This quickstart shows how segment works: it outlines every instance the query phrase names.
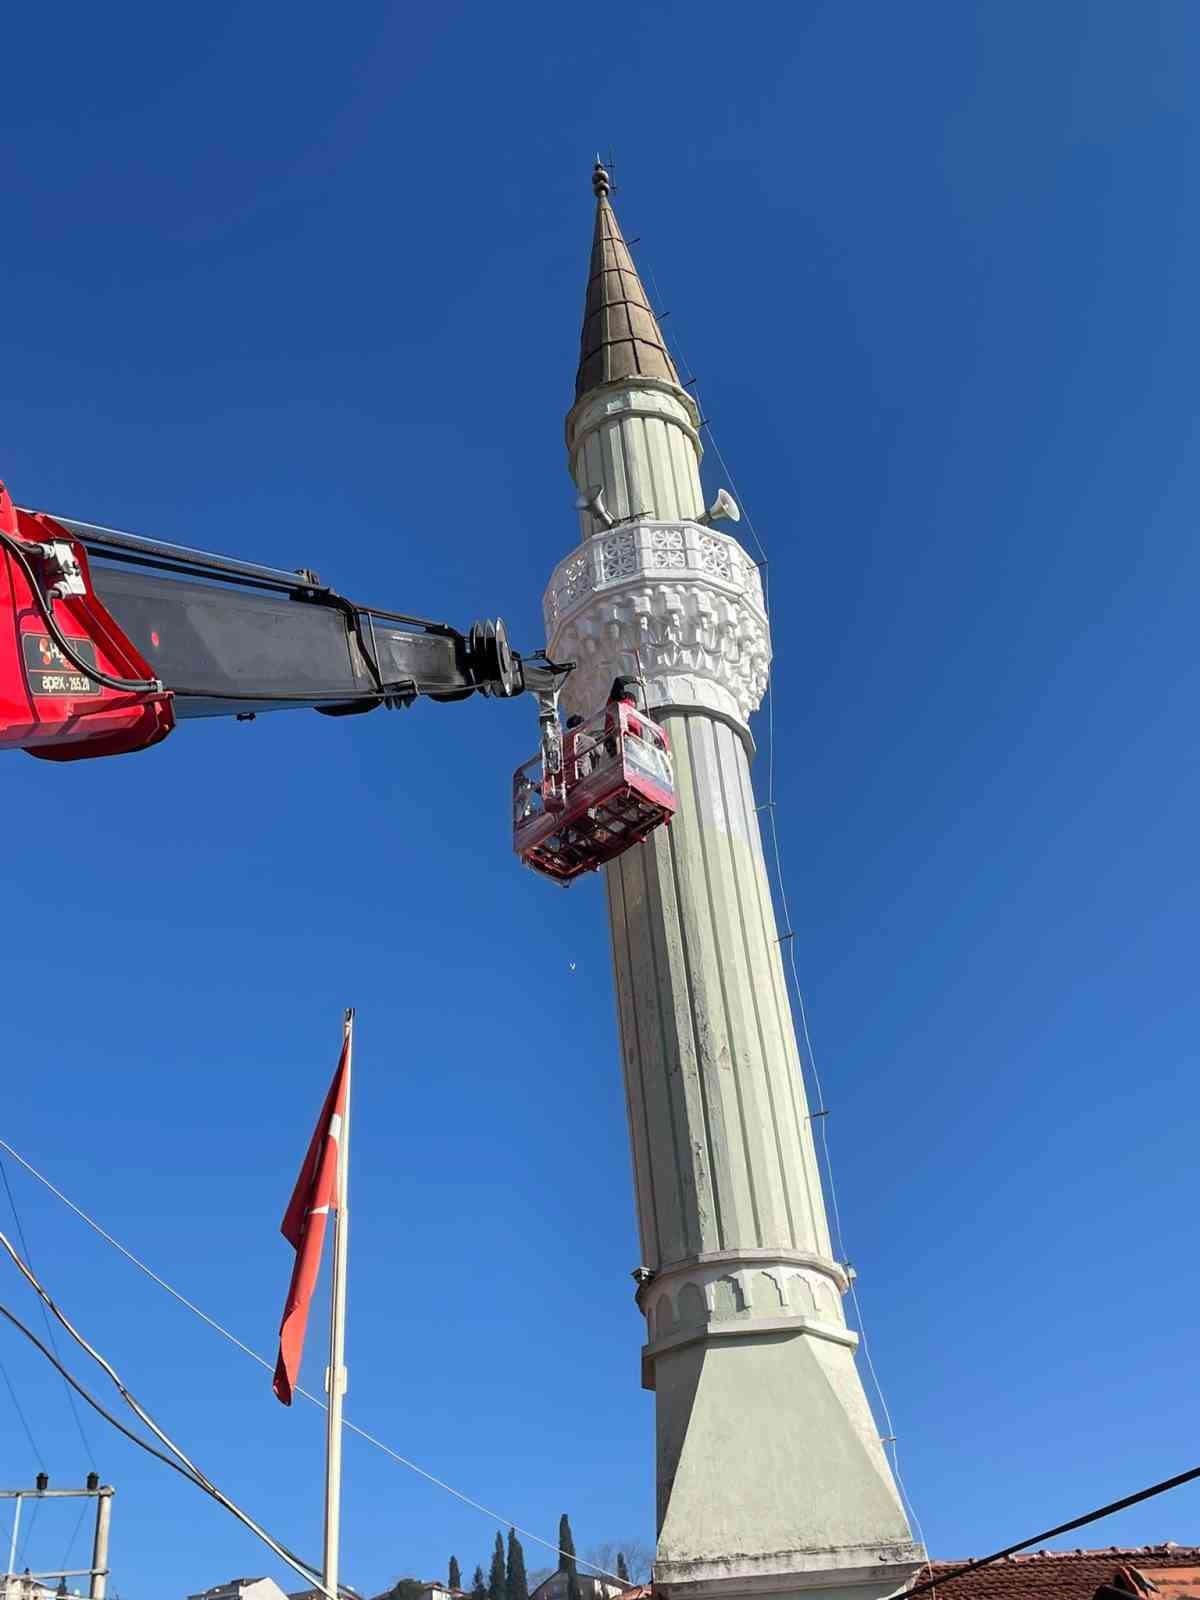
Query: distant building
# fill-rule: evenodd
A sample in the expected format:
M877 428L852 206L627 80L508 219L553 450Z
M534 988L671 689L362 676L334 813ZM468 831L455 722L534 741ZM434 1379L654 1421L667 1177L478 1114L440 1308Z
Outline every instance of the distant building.
M622 1584L599 1579L591 1575L579 1574L578 1581L582 1600L614 1600L624 1592L625 1588ZM529 1600L567 1600L568 1578L566 1572L561 1569L553 1573L532 1591Z
M66 1594L65 1583L59 1589L49 1586L27 1574L15 1575L0 1576L0 1600L55 1600L56 1596Z
M274 1580L266 1577L240 1577L188 1597L187 1600L288 1600L286 1594ZM309 1591L315 1595L318 1591Z
M466 1591L449 1587L436 1580L431 1581L412 1589L408 1587L410 1583L417 1583L417 1580L401 1579L400 1583L409 1600L467 1600ZM288 1600L322 1600L318 1591L306 1591L303 1595L288 1596ZM390 1600L398 1586L394 1585L374 1598L374 1600Z
M291 1592L287 1595L286 1600L324 1600L323 1590L315 1588L308 1588L301 1591ZM339 1588L356 1594L352 1586L339 1579Z

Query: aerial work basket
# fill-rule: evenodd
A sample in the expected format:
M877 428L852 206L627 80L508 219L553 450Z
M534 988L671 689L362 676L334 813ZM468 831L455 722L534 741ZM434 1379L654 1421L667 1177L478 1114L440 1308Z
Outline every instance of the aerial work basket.
M526 865L564 884L621 854L671 818L677 807L669 742L666 733L633 704L612 700L604 709L563 733L560 771L549 771L542 752L518 768L513 779L514 850Z

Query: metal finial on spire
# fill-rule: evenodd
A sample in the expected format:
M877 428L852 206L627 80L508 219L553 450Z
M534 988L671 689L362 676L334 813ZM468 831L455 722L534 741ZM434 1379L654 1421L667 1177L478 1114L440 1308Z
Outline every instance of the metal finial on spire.
M598 200L605 197L609 194L611 186L609 173L601 161L599 154L597 153L592 179L593 192Z

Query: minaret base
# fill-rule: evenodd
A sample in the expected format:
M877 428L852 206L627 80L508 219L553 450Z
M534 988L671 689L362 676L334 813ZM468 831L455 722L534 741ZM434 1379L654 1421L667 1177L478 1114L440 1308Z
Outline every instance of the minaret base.
M704 1337L653 1357L657 1409L659 1528L654 1588L668 1600L739 1600L763 1596L804 1600L878 1600L902 1590L924 1563L924 1552L911 1535L847 1344L812 1332L757 1331L742 1337Z

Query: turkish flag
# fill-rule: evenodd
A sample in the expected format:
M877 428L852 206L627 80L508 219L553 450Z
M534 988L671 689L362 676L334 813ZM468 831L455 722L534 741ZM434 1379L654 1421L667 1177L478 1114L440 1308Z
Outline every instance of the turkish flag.
M339 1206L339 1145L345 1114L349 1039L347 1038L295 1187L281 1225L281 1232L297 1252L280 1330L278 1355L273 1383L274 1393L283 1404L290 1405L302 1357L309 1308L318 1276L328 1217Z

